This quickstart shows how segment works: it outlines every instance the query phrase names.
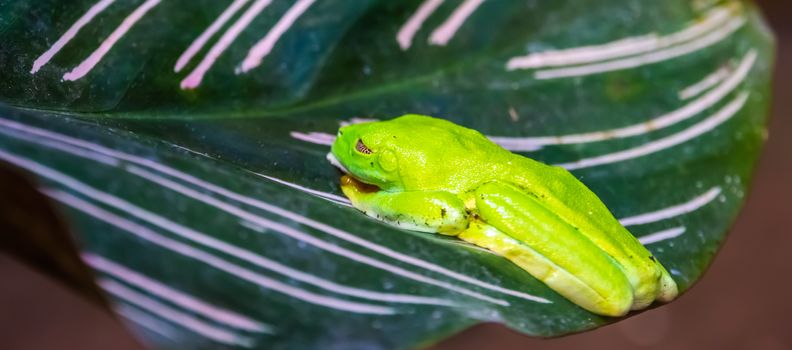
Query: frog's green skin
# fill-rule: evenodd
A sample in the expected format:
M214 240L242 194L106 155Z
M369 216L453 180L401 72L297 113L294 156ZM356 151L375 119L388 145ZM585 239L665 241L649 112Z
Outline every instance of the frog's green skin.
M571 301L594 313L620 317L629 311L645 308L655 300L669 301L677 295L676 284L664 268L614 217L594 193L563 168L546 165L512 153L495 144L478 132L441 119L415 115L408 115L387 121L342 126L327 158L352 176L342 178L342 190L356 208L375 218L409 229L455 236L504 256Z

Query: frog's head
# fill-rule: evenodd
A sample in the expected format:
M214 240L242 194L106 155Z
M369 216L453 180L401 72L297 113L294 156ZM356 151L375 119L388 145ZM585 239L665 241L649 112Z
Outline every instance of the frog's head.
M341 128L327 158L335 165L359 181L386 190L412 190L418 187L431 188L439 184L446 184L459 174L460 170L471 169L471 164L477 161L472 155L484 147L480 143L491 143L486 138L476 131L459 126L442 119L416 115L407 115L390 120L347 125Z
M377 186L382 189L401 188L401 181L399 167L399 154L400 145L398 141L402 134L393 125L386 122L369 122L349 125L340 128L328 156L329 161L354 178L364 183Z

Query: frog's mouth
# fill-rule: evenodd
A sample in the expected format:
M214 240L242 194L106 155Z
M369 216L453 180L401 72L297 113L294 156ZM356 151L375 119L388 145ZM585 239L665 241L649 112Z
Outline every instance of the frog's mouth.
M330 151L326 157L329 162L333 165L338 168L346 174L341 177L341 185L353 185L361 192L365 192L367 193L380 191L381 190L378 186L364 182L364 181L354 176Z
M365 183L349 175L344 174L341 178L340 184L341 182L342 187L347 186L354 186L358 192L365 193L373 193L382 190L377 186Z

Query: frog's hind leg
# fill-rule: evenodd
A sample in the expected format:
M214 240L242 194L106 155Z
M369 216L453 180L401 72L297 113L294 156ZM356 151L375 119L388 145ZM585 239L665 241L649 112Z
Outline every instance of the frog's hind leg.
M571 301L592 312L613 316L622 316L629 308L629 302L614 306L606 300L585 283L567 271L557 265L535 250L493 227L480 221L476 220L471 223L467 230L458 235L460 239L492 251L508 259Z
M627 313L633 303L633 289L619 264L597 246L530 196L514 186L491 181L475 191L475 204L479 220L473 220L468 229L459 235L461 239L489 249L507 258L563 296L580 306L594 313L611 316L620 316Z

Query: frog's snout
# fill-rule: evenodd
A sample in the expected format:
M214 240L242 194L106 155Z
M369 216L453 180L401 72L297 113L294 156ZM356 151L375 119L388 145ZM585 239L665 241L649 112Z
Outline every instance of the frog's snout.
M332 152L330 152L326 155L326 159L334 166L338 168L342 171L347 174L348 174L352 173L336 158Z

